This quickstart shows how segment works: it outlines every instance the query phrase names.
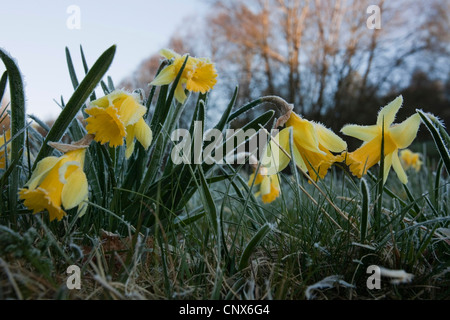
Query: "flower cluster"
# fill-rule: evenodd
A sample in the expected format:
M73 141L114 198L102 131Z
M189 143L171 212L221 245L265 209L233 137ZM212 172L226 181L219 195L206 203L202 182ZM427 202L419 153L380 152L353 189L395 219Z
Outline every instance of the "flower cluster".
M419 156L408 150L398 151L408 147L416 137L421 122L419 114L413 115L400 124L394 124L395 117L402 104L401 95L379 111L376 124L371 126L346 125L340 130L343 134L360 139L363 143L359 148L351 152L347 151L347 143L332 131L320 123L309 121L292 111L292 104L276 124L285 127L271 139L261 160L260 165L250 177L248 184L260 188L255 195L261 196L263 203L270 203L280 196L281 191L278 173L287 167L292 158L300 169L314 182L324 178L332 165L337 162L343 162L348 166L352 174L359 178L366 174L368 170L384 158L384 167L383 178L385 182L392 166L402 184L408 182L404 169L411 167L418 171L422 163ZM126 144L125 157L130 158L133 153L136 139L147 151L152 141L152 131L146 121L147 108L143 104L139 94L116 90L109 94L89 103L85 111L88 116L86 120L87 137L71 145L49 143L64 154L59 157L50 156L43 159L38 163L30 179L19 192L19 198L24 201L24 205L35 213L45 210L49 212L51 220L60 220L66 215L65 211L77 207L80 215L86 212L89 189L87 177L83 170L86 151L92 141L115 147ZM217 75L214 64L208 59L181 55L165 48L159 53L170 62L149 85L167 85L179 79L174 90L174 98L181 103L187 100L186 91L206 93L215 87ZM4 169L9 146L4 146L10 139L10 132L6 131L0 144L0 169Z
M145 119L147 108L142 104L139 93L129 93L122 90L115 90L109 94L89 103L85 111L88 116L86 120L86 127L88 134L84 139L71 145L52 143L50 144L63 153L61 157L50 156L43 159L37 164L30 179L19 192L19 198L24 201L24 205L35 213L45 210L49 212L50 220L60 220L66 215L66 211L78 206L78 211L80 215L84 214L87 208L88 190L88 182L83 170L86 151L92 139L101 144L107 144L112 148L126 144L125 157L130 158L133 153L136 139L147 150L152 142L152 131ZM212 89L216 83L217 73L213 64L207 58L197 58L186 55L182 56L170 50L161 50L161 55L172 62L161 72L150 85L165 85L174 81L185 64L175 91L175 97L179 102L184 103L187 97L184 90L205 93ZM5 143L10 141L10 132L6 131L4 138L0 143L0 168L4 170L6 162Z
M396 115L402 104L403 100L400 96L379 111L376 124L370 126L346 125L340 131L345 134L362 140L363 144L353 152L346 151L347 145L343 140L330 130L318 123L311 122L302 118L293 112L286 123L286 128L280 131L271 141L261 162L264 169L262 174L273 175L284 169L288 164L292 155L297 165L306 172L314 180L323 179L331 165L336 162L344 162L349 168L353 175L359 178L366 174L369 169L380 162L383 153L384 160L383 183L385 182L392 166L402 184L406 184L408 180L399 156L399 150L407 148L416 137L421 122L419 114L414 114L400 124L393 124ZM412 154L408 149L401 152L401 157L406 168L412 167L419 171L421 163L418 154ZM293 151L290 150L290 130L292 130L293 144ZM249 182L253 180L252 176Z

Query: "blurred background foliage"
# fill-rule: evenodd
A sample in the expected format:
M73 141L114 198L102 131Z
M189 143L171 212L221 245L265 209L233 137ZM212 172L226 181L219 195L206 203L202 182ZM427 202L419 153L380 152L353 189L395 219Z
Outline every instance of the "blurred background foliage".
M237 105L241 105L263 95L277 94L295 106L295 111L309 119L325 123L337 132L347 123L370 124L380 108L402 93L406 104L398 114L399 120L403 120L418 108L437 114L446 124L450 123L450 35L448 31L450 23L450 2L443 0L420 1L416 0L379 1L353 0L252 0L247 1L231 0L210 0L207 14L186 19L167 43L167 47L181 53L188 52L192 55L210 57L216 64L219 75L219 82L210 99L215 108L208 110L208 118L216 120L220 116L237 83L240 87ZM148 83L153 80L161 60L160 55L156 52L141 63L119 86L130 89L141 88L148 92ZM367 11L369 5L378 5L381 10L381 29L368 29L366 23L370 15ZM240 127L256 115L249 111L232 125ZM187 124L191 116L187 111L181 122ZM349 140L349 149L355 147L360 142ZM427 134L419 135L419 140L428 138Z

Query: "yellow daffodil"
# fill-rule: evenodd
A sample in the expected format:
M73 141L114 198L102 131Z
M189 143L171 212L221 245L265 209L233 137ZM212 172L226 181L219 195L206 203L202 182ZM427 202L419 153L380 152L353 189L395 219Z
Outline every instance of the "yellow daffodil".
M86 128L89 134L93 134L96 141L103 144L108 142L111 147L121 146L126 138L127 147L126 152L126 157L129 158L134 150L134 139L136 138L146 150L149 147L152 140L152 133L150 128L145 121L143 117L148 109L140 103L139 94L129 94L121 90L117 90L105 96L92 102L85 111L88 115Z
M189 56L180 78L180 79L175 90L175 97L181 104L185 101L187 97L184 91L184 84L188 91L205 93L211 90L216 83L217 72L213 63L205 58L197 58ZM164 49L160 51L161 56L162 56L169 60L173 60L172 64L164 68L154 80L150 84L155 86L162 85L166 85L174 81L180 71L187 56L187 54L182 56L168 49Z
M11 139L11 132L9 128L5 133L0 135L0 169L5 169L6 165L6 156L7 154L9 159L9 157L11 148L11 144L9 143ZM7 144L6 146L4 145Z
M410 168L414 168L416 172L420 171L421 166L423 163L420 158L420 154L419 153L415 153L408 149L407 149L400 151L400 161L401 159L403 165L406 170Z
M255 193L255 197L261 195L261 198L264 203L269 203L275 200L279 196L280 192L280 187L279 180L277 174L267 175L267 169L261 166L259 172L256 174L256 172L250 175L248 183L250 187L253 183L255 187L256 186L260 185L259 191ZM255 174L257 175L255 179Z
M285 154L284 150L290 155L289 143L290 127L293 131L293 153L296 163L306 172L308 172L311 178L316 181L320 178L324 178L331 165L339 159L339 156L335 156L332 152L341 152L346 149L347 145L344 141L329 129L318 123L311 122L302 118L298 115L292 112L286 123L286 128L282 130L272 139L262 160L262 164L268 168L268 175L273 174L282 170L288 165L290 158Z
M85 147L81 147L69 151L60 157L50 156L43 159L38 163L30 179L25 186L28 187L20 189L19 194L19 198L24 200L24 205L35 213L45 210L49 212L50 221L57 219L59 222L66 214L62 207L66 210L68 210L78 206L80 215L82 215L87 207L83 201L87 200L88 194L88 182L83 169L86 151Z
M355 151L349 153L345 152L342 157L350 167L351 172L359 178L366 174L369 169L380 161L381 157L382 133L384 127L384 169L383 178L385 183L391 167L392 166L401 182L407 184L407 177L401 164L398 154L398 150L406 148L412 143L416 136L421 122L419 114L415 114L399 124L393 124L396 114L401 107L403 100L400 95L393 101L381 109L378 116L376 125L367 126L347 125L342 128L341 132L364 141L363 145Z

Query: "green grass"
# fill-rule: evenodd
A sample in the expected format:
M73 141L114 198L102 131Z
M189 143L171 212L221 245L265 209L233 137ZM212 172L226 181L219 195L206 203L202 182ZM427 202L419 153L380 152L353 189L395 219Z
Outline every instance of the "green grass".
M83 53L81 58L87 74L81 82L76 78L70 53L66 50L71 80L76 89L53 126L44 139L32 125L22 123L25 113L18 97L11 104L11 116L17 118L16 135L12 140L22 139L21 133L27 132L23 153L14 152L8 166L0 175L0 299L305 299L309 287L330 276L337 276L341 281L328 288L313 291L314 299L448 299L450 295L449 185L446 132L423 113L434 142L433 158L424 153L425 164L420 172L408 171L409 183L403 187L392 171L384 188L380 187L378 167L374 167L364 181L349 175L343 166L335 165L324 179L313 185L291 164L291 174L280 173L282 195L271 204L263 204L247 184L249 170L248 166L210 165L175 165L167 159L172 146L169 136L185 106L173 101L174 85L153 90L144 103L150 108L147 119L155 136L148 152L139 145L129 160L125 160L123 146L113 149L96 144L89 146L85 170L90 185L89 206L86 216L78 217L75 208L60 222L49 222L47 212L34 215L17 200L17 189L25 185L37 160L54 152L46 144L47 140L59 140L63 135L75 141L85 134L82 124L73 117L85 108L85 99L94 99L93 90L99 83L105 94L115 89L112 80L102 81L116 51L112 47L105 52L89 70ZM368 290L366 283L370 264L405 271L414 275L412 283L393 284L386 278L382 278L381 289ZM237 89L221 119L214 127L223 130L239 115L261 104L260 98L244 106L235 106ZM81 268L81 290L69 290L66 285L68 266L74 264ZM198 95L192 122L204 121L205 109L210 107L206 95ZM268 111L249 123L246 128L259 128L273 121L273 111ZM16 85L20 73L7 69L10 86Z

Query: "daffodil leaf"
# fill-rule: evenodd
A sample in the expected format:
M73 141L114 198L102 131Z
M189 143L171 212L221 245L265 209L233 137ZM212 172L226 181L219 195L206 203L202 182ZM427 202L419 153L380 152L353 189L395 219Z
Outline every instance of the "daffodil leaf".
M152 100L156 90L157 86L153 85L152 84L151 89L149 95L146 102L147 112L146 117L148 116ZM156 78L159 74L164 68L168 64L167 60L164 60L160 65L156 73ZM160 111L156 107L153 115L152 122L151 128L153 129L154 122L153 121L154 120L156 115L158 115ZM166 93L164 94L164 98L167 93L167 88L168 86L166 84ZM162 98L160 93L158 100L158 101Z
M2 175L0 179L0 190L3 189L4 186L7 182L8 178L11 174L16 166L17 166L19 158L15 158L7 168L5 172ZM21 149L20 152L21 155L23 153L23 149Z
M100 84L105 95L111 94L110 93L109 89L106 84L106 83L102 80L100 83Z
M30 115L29 113L28 117L34 121L42 128L46 131L48 132L50 131L50 127L43 121L41 119L34 115Z
M263 102L262 98L257 98L259 99L254 100L243 106L236 111L231 114L228 118L228 122L230 122L242 114L248 111L262 103L264 103Z
M231 113L231 111L235 104L237 98L238 90L238 86L236 86L232 98L229 103L227 107L223 113L221 118L214 128L219 130L222 131L225 127L225 125L229 122L229 118Z
M164 86L160 86L159 91L158 100L157 100L155 109L150 126L155 136L160 132L162 125L165 119L164 116L170 111L165 108L166 104L166 98L169 86L167 85L162 85Z
M68 67L69 73L74 90L75 89L78 87L79 83L75 70L73 62L69 49L66 47L65 49L67 65Z
M8 76L7 71L5 71L2 76L0 80L0 106L1 104L6 87L7 81Z
M189 55L186 55L186 57L176 77L171 86L171 91L170 89L169 94L166 101L166 106L167 110L169 109L172 104L173 99L175 95L175 92L177 88L182 75L186 65L189 58Z
M164 145L165 140L162 133L160 133L157 138L153 148L154 148L144 177L142 181L138 190L138 194L145 194L155 179L159 171L160 165L162 161L162 157L164 153L165 147L165 143Z
M14 220L17 212L17 191L19 184L20 175L19 168L22 162L23 152L22 153L25 143L25 133L24 133L26 125L25 116L25 97L22 76L17 65L13 59L0 48L0 57L5 65L9 80L9 86L11 105L11 114L10 119L11 135L13 138L11 142L11 162L12 171L10 176L9 195L9 203L12 216Z
M403 186L403 187L406 194L411 204L413 204L414 208L414 209L416 212L420 212L421 210L417 203L417 201L414 197L411 191L405 183Z
M363 177L361 180L360 190L362 197L361 214L360 231L360 235L361 243L364 243L366 238L369 221L368 218L369 218L370 198L370 194L368 186L366 181Z
M80 53L82 61L83 67L86 75L88 73L89 69L82 46L81 44L80 46Z
M438 203L439 199L440 192L438 191L442 190L440 188L441 172L442 174L443 162L441 158L436 169L435 181L434 186L435 186L434 191L435 189L434 195L434 199L435 203Z
M42 147L37 156L34 164L33 169L38 161L52 153L52 148L46 144L50 141L56 142L60 140L66 131L69 125L76 116L80 109L96 86L100 81L110 66L114 57L116 49L115 44L102 54L89 71L85 78L84 78L75 91L65 107L60 114L47 136Z
M200 179L200 186L199 191L201 200L202 200L205 210L209 215L210 221L214 231L216 235L218 235L219 229L219 224L216 205L215 204L205 177L202 168L199 166L198 174Z
M239 270L243 270L248 265L251 254L254 252L257 247L272 229L271 225L267 223L265 224L264 224L252 238L247 245L246 245L241 257L239 264Z
M175 217L173 224L175 226L180 225L178 226L184 227L196 221L205 216L205 211L203 205L195 210L189 213L188 213Z
M450 173L450 156L449 152L439 131L435 126L430 119L427 114L426 114L421 110L416 109L416 111L420 116L425 125L431 134L439 153L448 173Z
M109 91L111 92L115 91L115 87L112 79L109 75L107 78L107 79Z
M86 134L87 133L85 128L80 122L77 117L75 117L69 126L69 130L68 131L72 140L77 141L83 138ZM65 107L64 101L62 97L61 98L61 106L63 110ZM50 129L46 132L49 132L51 128L48 128Z
M269 110L265 112L265 113L249 122L245 126L240 129L235 131L233 135L229 136L223 144L222 146L225 147L228 141L233 139L242 132L246 132L248 130L254 129L256 132L260 130L262 125L264 127L270 120L273 116L275 112L273 110Z
M250 204L253 209L249 212L257 212L258 214L251 217L256 221L258 221L258 217L263 217L264 215L255 197L251 191L251 189L248 184L241 176L233 166L227 163L226 164L231 173L229 180L233 187L237 195L237 199L246 199L243 202L243 207L248 207ZM236 184L235 181L237 179L240 185ZM243 190L245 191L246 195L241 191Z
M80 44L80 51L83 67L86 75L88 73L89 69L82 46ZM92 101L96 100L96 96L95 91L93 91L90 97L91 102Z

